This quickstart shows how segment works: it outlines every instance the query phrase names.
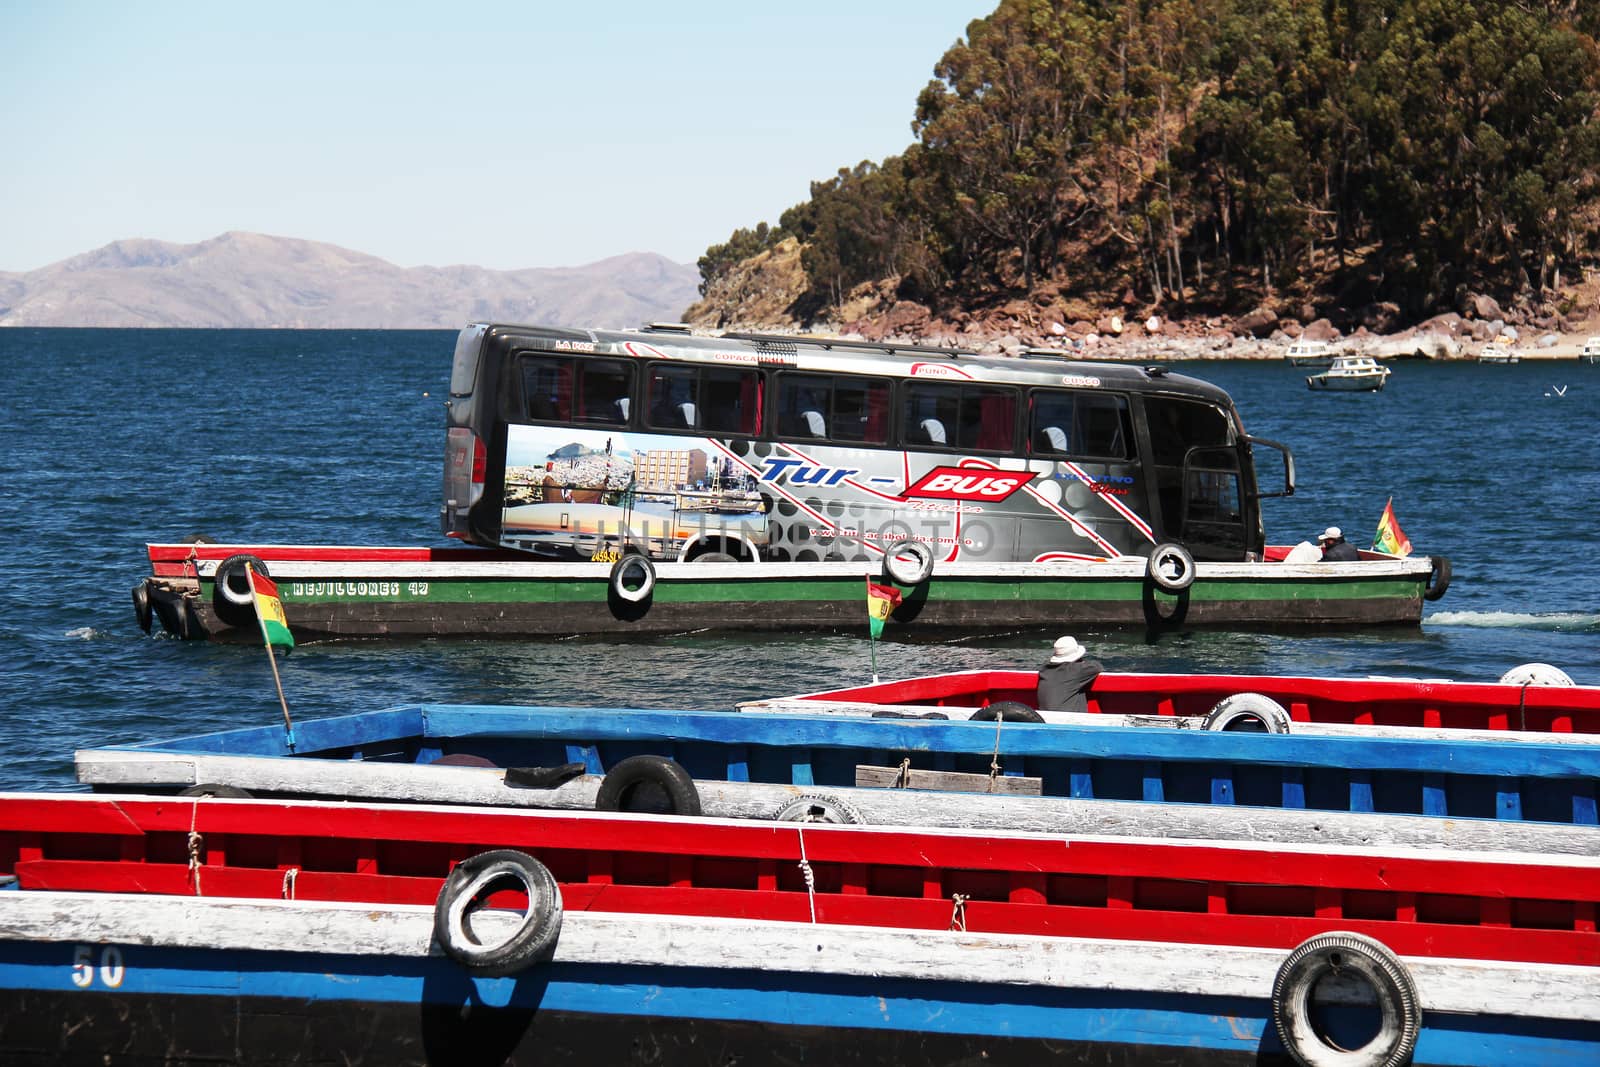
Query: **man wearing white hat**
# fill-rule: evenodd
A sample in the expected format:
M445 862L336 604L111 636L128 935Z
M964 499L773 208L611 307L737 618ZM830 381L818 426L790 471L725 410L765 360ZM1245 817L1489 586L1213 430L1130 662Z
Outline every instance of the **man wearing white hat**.
M1355 547L1344 540L1341 529L1336 526L1330 526L1317 538L1322 550L1322 561L1328 562L1355 561L1360 559L1359 551Z
M1042 709L1069 712L1087 712L1086 694L1095 678L1103 671L1102 663L1085 658L1086 649L1072 636L1063 636L1054 643L1052 656L1040 670L1037 693L1038 707Z

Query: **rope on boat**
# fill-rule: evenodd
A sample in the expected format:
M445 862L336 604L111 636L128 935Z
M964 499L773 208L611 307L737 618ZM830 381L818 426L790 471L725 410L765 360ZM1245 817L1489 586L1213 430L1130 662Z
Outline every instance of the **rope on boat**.
M797 825L797 833L799 840L800 860L798 865L802 873L807 889L810 910L811 922L816 924L815 901L815 878L814 873L806 857L803 832L803 825Z
M909 757L905 757L901 761L898 774L890 788L909 788L909 781L910 761Z
M994 793L997 779L1001 773L1001 765L998 758L1001 734L1004 720L1003 715L996 715L996 735L989 773L988 792Z
M964 908L966 903L970 899L970 895L957 893L952 895L953 907L952 915L948 929L952 931L967 932Z
M197 820L199 800L197 796L192 805L191 825L188 835L187 842L189 871L194 887L194 892L197 897L201 895L200 874L201 870L200 851L203 844L203 836L197 830Z
M291 866L285 870L282 887L282 898L288 900L295 900L295 884L297 876L300 871L299 867Z

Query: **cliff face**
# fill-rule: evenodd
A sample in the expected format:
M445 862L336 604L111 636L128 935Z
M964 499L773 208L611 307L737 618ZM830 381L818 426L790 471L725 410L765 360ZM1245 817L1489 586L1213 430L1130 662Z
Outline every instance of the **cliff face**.
M402 268L381 259L324 243L232 231L198 244L177 244L145 239L123 240L29 273L0 275L0 326L295 328L456 328L473 319L610 328L633 327L648 321L677 318L681 309L697 295L697 269L651 253L631 253L579 267L496 271L474 266Z
M791 309L806 288L807 279L800 261L801 246L796 238L788 237L769 249L741 262L717 278L708 288L706 294L683 312L683 321L702 328L720 330L792 330L800 326Z

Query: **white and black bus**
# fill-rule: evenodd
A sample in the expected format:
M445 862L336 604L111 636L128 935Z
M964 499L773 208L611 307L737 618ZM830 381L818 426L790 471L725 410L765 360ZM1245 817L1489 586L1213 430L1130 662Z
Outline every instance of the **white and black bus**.
M926 545L928 561L1089 561L1150 554L1157 545L1177 544L1196 560L1253 561L1263 557L1259 499L1293 493L1293 459L1284 445L1248 436L1228 395L1216 386L1154 366L1086 362L1043 353L1001 358L946 348L763 334L698 335L676 324L623 332L476 323L462 330L454 348L441 525L449 537L554 559L609 560L633 550L660 560L878 560L892 544ZM1256 453L1264 446L1277 454L1282 480L1268 493L1257 484Z

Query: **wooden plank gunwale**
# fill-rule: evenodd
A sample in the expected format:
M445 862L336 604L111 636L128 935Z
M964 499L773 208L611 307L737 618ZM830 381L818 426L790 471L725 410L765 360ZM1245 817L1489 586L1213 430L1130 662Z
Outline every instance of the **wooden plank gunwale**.
M554 963L659 966L665 959L680 967L920 978L935 981L971 982L974 956L1004 959L1007 965L984 969L982 982L1070 989L1154 992L1207 996L1227 987L1266 997L1284 953L1270 949L1089 938L1059 938L952 931L907 931L714 917L683 917L627 913L569 912L565 915ZM273 953L293 944L331 955L437 958L431 906L295 900L256 901L139 894L90 894L29 891L6 898L0 912L0 940L113 944L138 941L160 947ZM1590 967L1406 956L1424 1012L1527 1016L1576 1021L1600 1021L1600 988Z

